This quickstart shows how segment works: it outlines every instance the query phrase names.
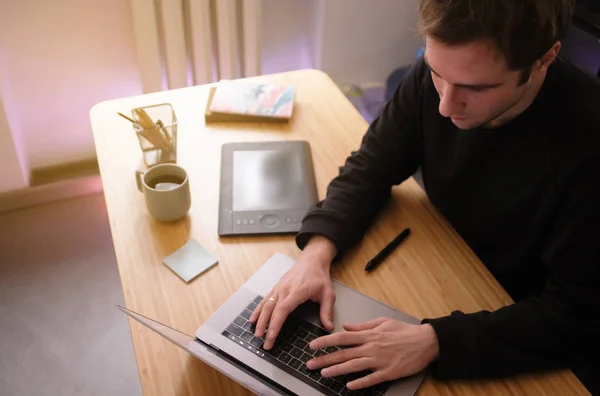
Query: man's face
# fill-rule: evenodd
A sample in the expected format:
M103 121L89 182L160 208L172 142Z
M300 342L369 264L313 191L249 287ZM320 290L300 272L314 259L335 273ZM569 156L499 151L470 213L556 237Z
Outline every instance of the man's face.
M457 127L467 130L482 126L487 127L494 127L493 122L507 113L522 99L528 88L528 83L518 86L521 72L509 70L503 57L491 44L483 41L457 46L447 46L427 37L425 59L432 71L432 79L440 97L439 111L442 116L450 118Z

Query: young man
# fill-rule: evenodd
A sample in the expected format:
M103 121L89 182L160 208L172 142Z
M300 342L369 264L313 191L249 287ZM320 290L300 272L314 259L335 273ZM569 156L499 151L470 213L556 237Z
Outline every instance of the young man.
M421 23L426 39L426 57L412 68L379 118L370 126L357 153L348 158L342 173L330 183L326 198L308 213L296 241L303 251L293 269L285 275L254 312L250 321L257 321L257 334L262 334L270 321L265 347L271 347L287 315L306 299L320 302L322 323L331 330L334 299L329 272L331 261L359 241L389 197L392 186L400 184L421 167L427 195L514 299L516 303L495 312L453 313L446 317L425 320L422 325L410 325L386 318L345 328L349 330L312 341L313 348L339 344L356 346L309 361L309 369L323 368L324 377L369 369L372 373L347 385L353 390L418 372L430 365L436 378L490 378L570 366L593 393L598 392L600 320L600 82L557 56L572 16L573 0L420 0Z

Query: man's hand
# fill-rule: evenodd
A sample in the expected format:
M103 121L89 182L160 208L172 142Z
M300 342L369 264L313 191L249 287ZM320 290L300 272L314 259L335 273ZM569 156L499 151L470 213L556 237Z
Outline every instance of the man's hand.
M310 241L293 267L281 278L279 282L262 300L252 314L249 321L256 324L255 335L260 338L264 333L268 323L269 329L265 338L264 349L271 349L288 315L301 304L309 300L320 304L320 316L322 324L329 330L333 331L333 308L335 297L329 272L331 263L336 253L335 247L328 239L315 235Z
M353 390L369 387L384 382L412 375L421 371L437 358L439 353L437 336L432 326L428 324L422 325L414 325L383 317L372 321L359 324L348 324L343 326L348 332L341 332L321 337L312 341L309 346L313 349L321 349L331 346L354 346L346 349L342 349L330 354L307 361L307 367L312 370L328 367L320 371L323 377L335 377L345 374L369 370L373 371L371 374L348 383L348 389Z

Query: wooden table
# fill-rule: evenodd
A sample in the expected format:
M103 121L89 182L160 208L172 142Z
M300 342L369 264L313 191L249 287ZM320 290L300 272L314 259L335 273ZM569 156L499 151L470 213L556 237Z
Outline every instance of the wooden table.
M221 145L225 142L296 139L310 141L320 199L325 196L326 187L350 152L358 147L368 125L326 74L314 69L261 77L266 81L294 84L297 88L295 114L289 124L204 124L203 114L209 86L193 87L114 100L98 104L91 111L91 120L117 262L127 307L190 334L206 320L276 251L296 258L299 254L293 236L243 237L219 238L217 234L217 217ZM393 190L393 199L360 245L351 251L333 271L333 277L368 295L419 318L444 316L457 309L467 312L496 309L513 302L467 246L430 203L421 188L411 179ZM131 125L117 115L117 111L128 114L133 107L170 102L178 117L178 163L188 171L192 190L192 206L188 217L173 223L163 223L153 220L146 211L142 194L136 190L134 171L142 166L141 152ZM143 326L130 320L130 328L144 395L247 395L248 391ZM419 391L419 395L492 395L496 394L559 395L589 394L570 370L500 381L442 383L428 378ZM189 284L184 283L162 263L162 259L183 245L191 237L219 258L218 265ZM364 274L364 264L402 228L410 225L413 231L410 241L392 255L385 264L369 275Z

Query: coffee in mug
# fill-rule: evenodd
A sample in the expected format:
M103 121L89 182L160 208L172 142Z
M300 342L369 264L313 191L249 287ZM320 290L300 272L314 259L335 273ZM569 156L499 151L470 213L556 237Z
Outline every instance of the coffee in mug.
M157 190L169 190L174 189L178 187L184 183L185 179L180 178L175 176L167 175L163 175L151 180L147 183L149 187L153 188Z
M180 219L186 215L191 205L191 200L189 183L189 179L186 171L178 165L172 164L159 164L144 172L140 170L136 171L136 180L138 189L144 194L147 209L150 214L158 220L165 221L174 221Z

